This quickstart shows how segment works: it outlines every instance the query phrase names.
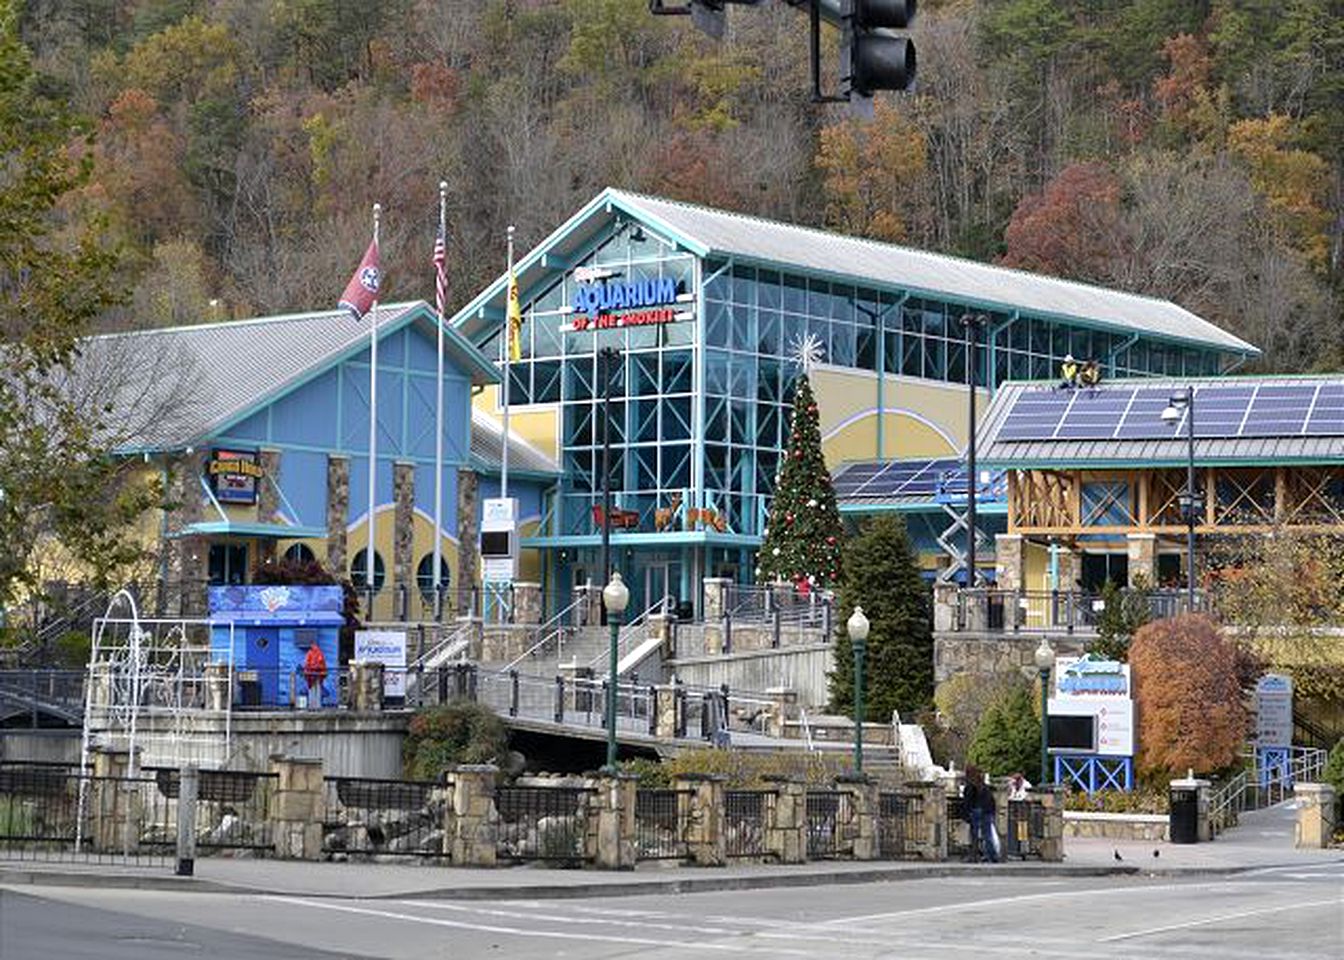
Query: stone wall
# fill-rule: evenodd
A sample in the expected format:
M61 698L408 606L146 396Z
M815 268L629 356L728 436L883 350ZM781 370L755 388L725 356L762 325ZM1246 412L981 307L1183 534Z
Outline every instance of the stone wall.
M458 568L459 592L477 584L478 578L478 476L473 470L458 470L457 502Z
M1024 632L1012 635L987 635L963 634L936 637L934 655L935 682L939 684L962 674L990 677L1019 673L1028 679L1036 676L1034 653L1040 642L1040 635ZM1056 654L1064 656L1079 655L1084 652L1085 642L1082 637L1052 636L1051 642Z
M408 601L416 587L414 580L414 559L413 555L414 535L415 472L413 464L398 462L393 465L394 524L393 539L393 585L404 589Z
M1065 810L1063 814L1063 834L1065 838L1102 838L1120 841L1163 842L1169 840L1169 817L1165 815L1133 814L1121 814Z
M340 576L344 576L347 559L347 528L350 495L349 460L346 456L328 455L326 505L327 551L326 564L329 570Z
M164 546L167 554L166 575L167 584L165 613L187 617L202 617L207 613L208 542L200 536L178 537L171 536L187 526L202 520L207 499L202 486L207 450L194 450L175 460L170 469L166 500L172 505L166 516L166 532L170 535Z

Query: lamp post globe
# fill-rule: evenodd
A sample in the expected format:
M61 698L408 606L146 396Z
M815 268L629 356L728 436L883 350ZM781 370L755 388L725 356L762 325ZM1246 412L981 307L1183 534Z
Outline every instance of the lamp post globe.
M854 765L856 774L862 774L862 738L864 715L864 669L866 657L866 644L871 624L860 606L856 606L846 625L847 634L851 642L854 661Z
M606 768L611 772L615 772L617 759L616 722L618 651L618 639L620 624L629 600L629 591L618 572L612 572L610 581L602 590L603 604L608 614L609 634L609 666L606 697L607 759Z
M1048 640L1044 636L1034 653L1034 661L1039 673L1040 685L1041 727L1040 775L1039 785L1043 785L1051 781L1049 770L1048 741L1048 696L1050 673L1055 661L1055 654Z

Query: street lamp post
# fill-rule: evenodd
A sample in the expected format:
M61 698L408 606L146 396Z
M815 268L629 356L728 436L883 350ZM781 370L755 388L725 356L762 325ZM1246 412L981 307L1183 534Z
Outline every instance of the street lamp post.
M618 572L612 572L610 580L602 591L603 603L607 613L610 633L609 648L609 668L606 711L607 741L607 770L615 772L617 762L616 723L618 648L618 636L620 623L629 600L629 591Z
M977 417L976 410L977 369L976 358L979 328L987 322L987 315L968 313L961 318L965 328L965 374L968 390L967 498L966 565L966 589L974 589L977 581L976 536L977 491L976 436Z
M1185 509L1187 529L1187 612L1193 613L1195 609L1195 532L1197 514L1195 484L1194 456L1195 418L1195 390L1188 386L1183 392L1173 395L1161 415L1163 422L1177 427L1182 419L1182 410L1185 414L1187 442L1187 479L1185 499Z
M601 577L606 579L611 577L610 539L612 506L611 497L610 435L611 417L611 367L613 360L619 360L620 355L614 348L604 347L599 352L603 397L602 462L602 514L603 520L601 533Z
M853 651L855 680L854 693L854 765L856 773L861 774L863 761L862 744L864 713L864 671L866 656L866 644L870 628L870 624L861 607L857 606L846 624Z
M1039 674L1041 694L1041 723L1040 786L1052 781L1049 769L1048 723L1048 694L1050 675L1055 660L1054 652L1048 640L1044 636L1034 654L1034 658Z

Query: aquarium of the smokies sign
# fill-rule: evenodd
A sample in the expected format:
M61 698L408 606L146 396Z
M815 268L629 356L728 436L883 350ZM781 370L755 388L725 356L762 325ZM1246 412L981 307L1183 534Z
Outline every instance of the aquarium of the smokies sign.
M680 294L677 281L667 277L623 281L611 279L577 283L571 301L570 328L577 331L618 327L663 324L689 318L689 314L679 314L677 307Z

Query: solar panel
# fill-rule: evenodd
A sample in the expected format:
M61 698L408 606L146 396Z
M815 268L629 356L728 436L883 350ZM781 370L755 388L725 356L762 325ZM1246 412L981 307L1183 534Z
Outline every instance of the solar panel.
M1186 414L1174 424L1164 421L1161 415L1171 401L1172 388L1165 386L1067 390L1061 389L1033 391L1020 395L1006 419L997 439L1007 441L1168 439L1187 436ZM1310 435L1344 435L1344 384L1305 383L1204 385L1195 388L1195 434L1196 438L1275 437Z
M875 461L850 464L843 468L832 482L838 497L842 498L928 496L932 497L937 490L939 477L959 463L954 458L932 460Z

